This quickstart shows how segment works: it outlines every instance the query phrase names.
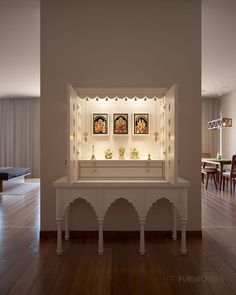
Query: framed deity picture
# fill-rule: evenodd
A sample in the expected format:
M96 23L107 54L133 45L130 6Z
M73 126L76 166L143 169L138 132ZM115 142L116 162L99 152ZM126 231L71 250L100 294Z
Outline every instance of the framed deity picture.
M116 134L122 135L123 134L128 134L128 114L118 113L114 114L113 115L113 133Z
M92 115L94 117L92 117L93 135L108 135L109 133L109 115L106 113L96 113Z
M133 124L133 134L136 135L148 135L149 133L149 114L145 113L135 113L133 116L134 121Z

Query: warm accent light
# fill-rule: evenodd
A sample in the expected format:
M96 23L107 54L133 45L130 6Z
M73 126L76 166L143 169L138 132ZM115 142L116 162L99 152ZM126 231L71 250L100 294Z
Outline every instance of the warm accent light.
M210 130L215 129L219 129L227 127L232 127L232 118L220 118L222 119L213 120L208 122L208 129Z
M81 97L80 95L79 99L85 99L86 101L94 99L97 101L99 100L103 100L104 99L106 101L112 99L116 100L114 101L121 100L125 100L132 99L136 101L139 100L143 100L145 101L149 99L154 99L152 100L157 101L159 99L163 99L163 98L155 96L136 96L138 95L132 96L134 95L130 96L107 96L109 95L102 96L104 95L100 96L96 95L97 96L91 95L93 96L87 96Z

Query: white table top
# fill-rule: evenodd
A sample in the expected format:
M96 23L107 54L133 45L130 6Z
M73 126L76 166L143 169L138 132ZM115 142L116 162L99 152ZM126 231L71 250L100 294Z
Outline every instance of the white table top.
M98 179L90 180L80 180L70 185L67 181L67 177L65 176L61 178L60 178L53 182L53 187L57 188L62 187L74 188L79 187L132 187L136 187L134 188L141 187L173 187L173 188L177 187L181 188L182 187L190 187L190 182L182 178L178 178L176 185L175 183L174 185L164 180L110 180L96 180Z

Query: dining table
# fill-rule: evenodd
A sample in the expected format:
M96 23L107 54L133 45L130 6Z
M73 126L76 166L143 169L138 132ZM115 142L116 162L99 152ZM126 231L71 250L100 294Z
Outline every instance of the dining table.
M202 158L201 161L203 165L203 169L204 168L206 164L215 165L219 167L219 179L220 191L221 189L222 185L223 173L225 164L226 165L231 165L232 161L231 159L221 158Z

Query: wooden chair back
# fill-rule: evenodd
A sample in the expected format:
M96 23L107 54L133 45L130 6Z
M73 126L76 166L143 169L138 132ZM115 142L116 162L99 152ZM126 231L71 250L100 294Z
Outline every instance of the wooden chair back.
M231 176L232 178L236 178L236 155L233 155L232 157L231 172Z

